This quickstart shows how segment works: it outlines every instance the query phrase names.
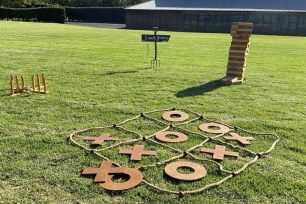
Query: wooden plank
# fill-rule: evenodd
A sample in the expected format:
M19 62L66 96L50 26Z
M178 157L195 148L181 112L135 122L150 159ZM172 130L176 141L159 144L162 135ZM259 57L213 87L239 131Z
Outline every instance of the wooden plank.
M230 48L230 53L236 53L241 54L245 54L248 52L245 50L231 50Z
M33 74L32 77L32 92L35 92L35 78Z
M234 60L229 60L228 63L229 64L241 65L245 65L246 63L245 59L244 61Z

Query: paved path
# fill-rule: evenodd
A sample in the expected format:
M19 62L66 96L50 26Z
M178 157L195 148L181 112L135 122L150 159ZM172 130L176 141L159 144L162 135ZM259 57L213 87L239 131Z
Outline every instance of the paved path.
M104 28L121 29L125 28L125 24L118 24L102 23L96 23L80 22L69 22L68 25L84 26L89 27Z

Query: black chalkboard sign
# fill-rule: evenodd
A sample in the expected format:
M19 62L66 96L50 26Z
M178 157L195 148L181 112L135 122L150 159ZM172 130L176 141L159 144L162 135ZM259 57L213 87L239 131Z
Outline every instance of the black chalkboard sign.
M170 35L152 35L143 34L142 37L142 41L145 42L168 42L170 38ZM155 36L156 36L157 39L155 39Z

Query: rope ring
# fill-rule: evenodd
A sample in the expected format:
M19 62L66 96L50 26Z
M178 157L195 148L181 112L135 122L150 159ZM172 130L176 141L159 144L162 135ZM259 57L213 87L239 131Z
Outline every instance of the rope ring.
M160 132L156 133L155 138L163 142L172 143L178 143L183 142L188 140L188 136L182 133L178 132L164 131L165 132ZM169 138L165 136L170 135L178 137L176 138Z
M207 175L207 171L204 167L199 164L191 162L185 161L181 161L177 162L174 162L167 165L164 170L167 175L175 179L185 181L193 181L198 180L202 178ZM176 170L181 167L187 167L193 170L195 172L187 174L181 173L180 173Z
M167 111L169 112L165 112L162 116L163 119L171 122L178 122L187 121L185 120L189 119L189 115L187 113L180 111ZM172 117L174 116L179 116L177 117Z
M230 131L230 128L224 125L217 123L205 123L199 126L200 131L201 130L208 133L217 134L221 134L226 133ZM217 128L219 129L210 129L213 127Z

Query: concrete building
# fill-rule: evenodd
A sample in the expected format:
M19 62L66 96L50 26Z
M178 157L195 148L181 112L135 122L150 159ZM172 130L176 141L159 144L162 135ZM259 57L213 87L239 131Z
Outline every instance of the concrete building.
M184 31L195 32L205 32L228 33L232 22L243 21L254 22L254 33L261 34L290 35L295 35L306 36L306 0L154 0L126 8L126 27L132 29L152 29L153 26L157 26L162 30Z

